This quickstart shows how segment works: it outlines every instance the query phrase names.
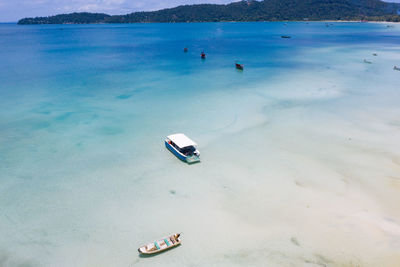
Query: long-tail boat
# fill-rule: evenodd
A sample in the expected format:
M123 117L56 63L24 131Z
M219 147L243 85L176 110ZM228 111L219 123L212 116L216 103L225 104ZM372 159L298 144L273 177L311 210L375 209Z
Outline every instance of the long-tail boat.
M139 248L138 247L138 252L141 254L148 254L146 255L159 253L161 252L178 246L181 244L180 236L180 233L178 233L172 235L150 243Z

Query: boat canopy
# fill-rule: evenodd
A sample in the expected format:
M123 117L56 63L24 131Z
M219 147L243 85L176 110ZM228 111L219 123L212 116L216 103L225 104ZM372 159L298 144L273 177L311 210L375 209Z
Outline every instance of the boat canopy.
M197 144L192 140L185 135L181 133L176 133L178 134L173 134L166 137L178 146L178 147L182 148L190 146L197 146Z

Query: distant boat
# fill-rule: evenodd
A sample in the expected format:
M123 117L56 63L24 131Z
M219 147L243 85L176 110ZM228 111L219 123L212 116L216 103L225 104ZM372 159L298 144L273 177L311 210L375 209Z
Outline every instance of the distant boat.
M206 54L203 52L201 52L201 58L204 59L206 58Z
M368 64L372 64L372 62L365 59L364 60L363 62Z
M374 56L378 56L377 53L373 53L372 55Z
M400 71L400 67L394 66L393 69L399 71Z
M291 38L291 36L287 35L282 35L281 38Z
M184 49L185 54L187 51L188 53L188 48L186 46Z
M235 62L236 69L243 70L244 69L244 65L238 62Z
M169 249L175 247L179 246L181 244L180 237L179 239L180 235L179 233L161 239L148 244L138 248L138 252L141 254L155 254Z
M199 162L200 160L200 153L197 149L197 144L192 140L185 135L181 133L176 133L178 134L173 134L168 136L165 140L165 146L177 157L181 160L188 163L192 163Z

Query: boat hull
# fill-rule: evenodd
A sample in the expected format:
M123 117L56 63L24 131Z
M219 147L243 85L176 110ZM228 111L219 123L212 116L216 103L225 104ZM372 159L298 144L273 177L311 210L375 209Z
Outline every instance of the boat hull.
M154 251L148 251L144 252L140 250L140 247L138 250L139 254L144 255L150 255L157 254L163 252L164 252L173 248L175 248L181 245L181 243L179 242L173 245L171 245L163 249L158 250Z
M166 141L165 140L165 144L166 148L170 150L176 157L185 162L187 162L187 157L178 152L173 146Z
M243 70L244 68L244 66L240 64L236 64L236 69Z
M138 251L140 255L148 255L157 254L179 246L181 243L180 237L179 239L180 234L176 234L171 236L162 238L163 239L158 240L138 248Z

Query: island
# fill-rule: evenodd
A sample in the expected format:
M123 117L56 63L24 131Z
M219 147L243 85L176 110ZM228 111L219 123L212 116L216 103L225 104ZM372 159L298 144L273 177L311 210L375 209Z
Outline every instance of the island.
M249 0L239 1L228 4L206 4L186 5L156 11L144 12L136 12L124 15L111 15L100 13L89 13L85 12L77 13L63 14L45 17L26 18L19 20L18 24L22 25L31 24L78 24L101 23L152 23L195 22L252 21L300 21L304 20L311 21L331 20L366 21L385 21L400 22L400 3L389 3L378 0L265 0L261 1Z

